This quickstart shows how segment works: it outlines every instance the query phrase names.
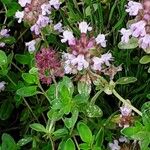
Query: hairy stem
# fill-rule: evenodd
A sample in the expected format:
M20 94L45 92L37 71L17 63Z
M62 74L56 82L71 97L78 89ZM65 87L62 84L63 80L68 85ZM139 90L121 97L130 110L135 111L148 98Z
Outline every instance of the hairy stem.
M136 108L129 103L123 98L114 90L113 89L113 94L123 103L127 105L134 111L141 116L142 116L142 113Z

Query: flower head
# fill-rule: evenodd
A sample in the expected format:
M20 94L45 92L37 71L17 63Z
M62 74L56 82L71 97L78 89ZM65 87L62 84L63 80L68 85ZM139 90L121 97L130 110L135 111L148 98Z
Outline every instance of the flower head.
M9 36L8 32L11 30L7 29L2 29L0 32L0 37L8 37Z
M36 64L39 71L39 75L40 79L41 80L43 84L47 84L48 85L52 82L52 78L55 77L62 77L64 73L63 74L63 70L61 64L55 51L50 48L42 48L41 51L36 54Z

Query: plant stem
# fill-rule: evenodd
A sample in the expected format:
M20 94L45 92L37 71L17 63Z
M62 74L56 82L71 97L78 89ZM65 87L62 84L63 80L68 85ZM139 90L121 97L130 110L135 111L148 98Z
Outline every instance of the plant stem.
M50 103L51 101L47 95L47 94L42 87L40 83L38 85L41 90L46 98L47 98L47 99Z
M75 142L77 149L80 150L78 143L74 135L73 138Z
M99 91L95 94L91 100L91 104L95 104L96 100L98 97L103 91L104 90L101 90Z
M32 110L32 109L28 103L25 99L26 98L22 97L26 105L36 120L39 122L38 119ZM17 85L7 74L6 76L14 86L18 86Z
M113 94L123 103L127 105L134 111L141 116L142 116L142 113L136 108L129 103L123 98L114 90L113 89Z
M39 123L38 119L34 113L32 109L24 97L23 98L24 102L34 117Z

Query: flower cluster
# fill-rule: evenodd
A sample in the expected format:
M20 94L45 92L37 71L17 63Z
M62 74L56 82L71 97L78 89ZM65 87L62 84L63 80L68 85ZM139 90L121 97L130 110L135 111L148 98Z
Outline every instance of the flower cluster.
M121 111L120 120L119 126L121 127L125 127L123 128L129 127L132 123L132 119L133 121L132 116L132 109L128 106L130 105L125 104L121 107L120 108L120 113Z
M102 54L102 48L105 47L106 47L106 41L105 36L104 34L100 34L95 38L94 36L90 37L87 36L87 32L92 30L92 27L84 21L80 23L79 24L79 29L81 33L81 37L79 39L75 38L72 32L68 30L63 31L63 35L61 41L62 43L67 42L69 46L69 50L68 53L63 53L63 55L64 69L66 74L77 74L81 71L91 71L97 73L106 73L106 71L108 76L108 68L112 68L114 69L111 64L111 61L113 61L113 58L111 53L109 52Z
M124 43L128 43L131 36L138 39L139 48L140 46L146 53L150 53L150 1L148 0L144 0L143 3L133 2L134 1L129 1L127 6L126 7L126 12L128 12L130 16L135 16L135 19L131 22L135 22L131 24L130 24L128 29L123 28L120 32L121 32L122 36L121 41Z
M43 48L40 50L41 51L37 53L35 59L36 57L36 65L39 71L39 77L43 84L45 84L49 85L52 81L53 78L56 77L62 77L64 73L63 74L63 70L61 64L55 51L50 48Z
M2 29L0 32L0 39L2 39L9 36L9 33L7 33L11 30L7 29ZM0 47L4 47L5 45L5 43L4 42L0 42Z
M18 4L19 3L24 9L23 11L17 11L14 17L18 19L18 23L21 23L23 19L24 20L30 24L32 25L30 29L31 29L32 33L33 32L37 35L39 35L42 28L43 28L50 24L52 21L49 17L53 8L58 9L60 8L61 2L58 0L49 0L51 1L45 0L19 0Z

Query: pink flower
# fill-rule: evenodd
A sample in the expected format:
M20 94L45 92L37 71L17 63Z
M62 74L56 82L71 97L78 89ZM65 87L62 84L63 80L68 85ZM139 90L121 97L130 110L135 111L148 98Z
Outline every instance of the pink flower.
M95 39L97 44L99 44L103 47L106 47L106 43L105 36L104 34L99 34L96 39Z
M138 22L131 25L130 27L132 34L132 36L136 37L143 36L146 34L145 28L146 22L142 20Z
M128 12L130 16L136 16L141 8L142 10L143 8L142 4L137 2L131 1L129 1L127 6L125 7L127 8L126 11L127 12Z
M61 4L62 3L58 0L50 0L49 2L51 6L52 6L56 9L58 10Z
M48 15L51 14L51 10L50 12L51 8L51 6L52 5L48 4L45 3L41 5L42 13L43 16L47 15L48 13Z
M109 146L111 150L120 150L122 148L117 144L120 143L116 140L114 140L113 143L109 143Z
M8 37L9 36L8 32L11 30L7 29L2 29L0 32L0 37Z
M63 32L62 25L62 23L60 22L55 25L54 26L54 30L59 32Z
M85 33L86 35L87 31L91 31L92 30L92 26L91 28L87 23L88 22L82 21L84 22L79 23L79 28L81 33Z
M5 90L5 86L6 82L2 81L1 83L0 81L0 92Z
M68 41L69 46L70 45L74 44L74 41L75 39L72 32L68 30L67 30L63 32L63 39L61 39L61 42L64 43Z
M40 52L37 53L35 59L36 57L36 64L39 71L39 75L40 79L41 80L43 84L47 84L47 85L51 84L52 80L52 79L54 76L57 77L62 77L64 73L62 68L61 63L59 60L57 55L54 50L53 50L49 48L42 48Z
M39 17L36 23L40 28L46 27L51 21L50 21L49 17L41 15L39 15Z
M71 64L74 66L76 66L77 70L80 71L84 69L87 69L89 66L89 64L85 59L84 55L80 54L76 57L76 58L71 61Z
M17 11L15 14L15 18L19 19L18 20L18 23L21 23L24 17L24 11Z
M37 49L35 47L36 41L37 40L33 40L29 42L27 42L24 44L28 47L28 51L32 53L33 52Z
M128 30L124 28L123 27L120 31L122 35L121 40L121 42L126 43L128 43L129 39L129 38L132 34L131 30L129 28Z
M30 4L31 2L31 0L19 0L18 3L22 6L20 7L25 7L27 5L25 4Z
M148 53L150 53L150 50L148 52L147 49L150 49L150 38L150 34L146 34L145 36L140 38L139 41L139 46L143 49Z
M103 63L105 63L106 66L110 66L110 61L114 60L113 59L112 54L108 52L106 53L102 55L101 54L101 59Z
M30 30L36 34L37 35L41 34L40 33L40 28L37 24L33 24L35 25L31 26Z
M123 105L125 106L120 107L120 109L122 116L130 116L132 111L132 109L127 105Z
M92 60L94 64L93 63L92 69L95 71L101 71L103 62L101 58L97 57L93 57Z

